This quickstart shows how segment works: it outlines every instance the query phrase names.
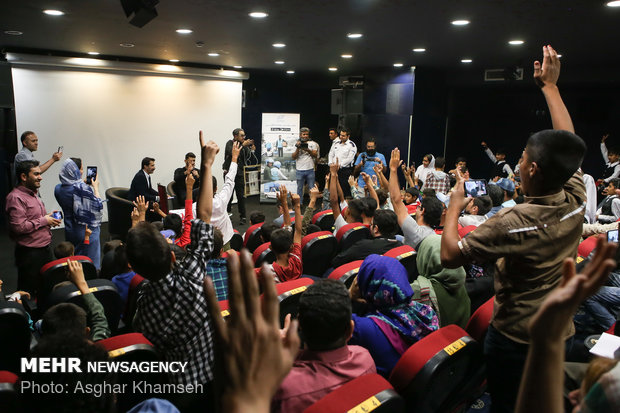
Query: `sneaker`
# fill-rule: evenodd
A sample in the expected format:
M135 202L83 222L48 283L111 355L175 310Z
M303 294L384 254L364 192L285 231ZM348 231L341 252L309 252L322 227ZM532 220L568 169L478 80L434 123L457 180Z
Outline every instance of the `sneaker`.
M240 220L240 225L245 225L247 223L247 219L245 217L241 217Z

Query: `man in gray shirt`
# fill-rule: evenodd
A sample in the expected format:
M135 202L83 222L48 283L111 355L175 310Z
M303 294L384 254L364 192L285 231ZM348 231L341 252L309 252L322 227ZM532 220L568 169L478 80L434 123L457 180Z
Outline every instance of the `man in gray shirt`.
M13 167L13 176L15 176L15 164L28 160L35 160L34 152L38 150L38 137L33 131L25 131L21 136L21 142L23 146L19 152L15 155ZM54 163L60 160L62 156L62 151L56 151L49 160L40 163L40 170L42 174Z

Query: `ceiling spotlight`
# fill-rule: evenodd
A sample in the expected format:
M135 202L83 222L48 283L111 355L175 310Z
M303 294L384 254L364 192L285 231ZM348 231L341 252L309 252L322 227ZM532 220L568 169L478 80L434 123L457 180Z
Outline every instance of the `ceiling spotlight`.
M620 1L609 1L606 5L606 6L611 7L620 7Z
M23 32L15 30L8 30L4 31L4 34L9 35L18 36L23 34Z
M177 29L176 32L180 34L190 34L194 31L190 29Z
M216 52L212 52L208 53L208 56L212 57L216 57L220 56L220 54Z
M461 59L461 62L464 63L471 63L474 61L471 59L465 58L467 59Z
M413 52L420 53L424 52L427 50L424 48L415 48L414 47Z
M512 40L508 42L511 45L520 45L524 44L524 41L522 40Z
M120 46L126 48L133 48L135 45L132 43L120 43Z
M455 20L451 22L452 25L459 26L464 26L469 24L471 22L467 20Z
M281 65L285 63L285 62L281 60L274 61L275 64Z
M232 67L236 69L240 69L243 67L240 65L236 65Z
M403 63L394 63L393 66L396 67L402 67L403 65Z
M94 55L95 56L100 54L100 53L95 51L91 51L87 53L90 55Z
M169 59L169 62L175 63L179 62L179 59Z
M352 39L364 37L362 33L349 33L348 32L347 37Z
M333 72L338 70L338 68L334 67L329 67L328 70Z
M48 10L43 10L43 14L44 13L51 16L61 16L65 14L64 12L59 10L47 9Z
M282 43L276 43L272 44L272 46L278 48L282 48L286 46L286 44Z
M293 70L287 70L286 73L289 74L293 74L296 72Z
M560 58L563 56L560 54L558 54L557 57Z
M253 12L249 13L249 16L253 18L258 18L258 19L267 17L268 15L268 13L264 12Z
M350 59L354 56L351 54L342 54L341 57L345 59Z

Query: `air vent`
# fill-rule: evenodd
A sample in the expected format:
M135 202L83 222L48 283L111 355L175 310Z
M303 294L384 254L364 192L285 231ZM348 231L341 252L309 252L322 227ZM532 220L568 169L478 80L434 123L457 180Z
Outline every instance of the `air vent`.
M523 80L523 68L517 67L508 67L510 68L498 69L489 69L485 70L484 79L486 81L506 81Z

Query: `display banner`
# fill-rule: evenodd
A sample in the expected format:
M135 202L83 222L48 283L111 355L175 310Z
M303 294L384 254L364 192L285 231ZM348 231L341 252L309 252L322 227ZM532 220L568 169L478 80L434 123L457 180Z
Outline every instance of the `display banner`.
M297 189L295 160L291 159L295 149L295 145L299 138L300 120L300 114L286 113L262 113L262 137L261 152L262 156L261 173L261 187L260 202L275 203L280 185L284 184L289 193L296 193Z

